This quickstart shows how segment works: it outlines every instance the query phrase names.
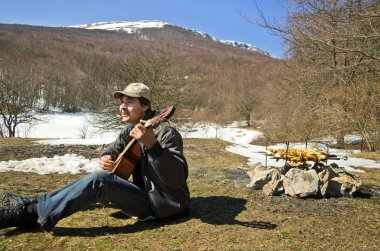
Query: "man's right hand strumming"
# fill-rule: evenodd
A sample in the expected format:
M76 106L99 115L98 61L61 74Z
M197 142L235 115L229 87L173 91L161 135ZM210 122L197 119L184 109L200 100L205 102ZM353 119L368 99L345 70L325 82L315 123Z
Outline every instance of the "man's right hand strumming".
M115 162L112 159L111 155L105 155L101 157L100 157L99 161L100 167L104 170L108 171L112 171L115 166Z

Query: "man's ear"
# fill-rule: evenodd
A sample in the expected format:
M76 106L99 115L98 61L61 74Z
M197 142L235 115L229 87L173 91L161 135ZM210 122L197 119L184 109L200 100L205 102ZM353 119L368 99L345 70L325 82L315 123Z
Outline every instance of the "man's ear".
M149 108L150 107L146 105L143 107L143 111L146 112Z

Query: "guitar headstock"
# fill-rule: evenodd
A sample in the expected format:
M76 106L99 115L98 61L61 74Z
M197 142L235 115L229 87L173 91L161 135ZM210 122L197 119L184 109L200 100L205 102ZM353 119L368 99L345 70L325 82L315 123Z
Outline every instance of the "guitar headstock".
M170 118L175 112L175 108L174 106L170 106L160 112L159 114L150 119L145 122L144 126L147 127L153 126L152 127L158 126L158 124L165 120Z

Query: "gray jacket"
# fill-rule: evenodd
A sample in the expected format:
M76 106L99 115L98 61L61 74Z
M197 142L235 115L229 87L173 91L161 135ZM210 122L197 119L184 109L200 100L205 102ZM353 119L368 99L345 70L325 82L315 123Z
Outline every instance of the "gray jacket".
M188 168L186 160L183 154L183 145L182 138L178 131L173 126L168 125L161 126L155 130L156 137L158 142L150 149L146 149L142 144L142 156L139 163L135 168L132 174L133 178L133 183L140 187L145 188L150 199L156 217L162 218L177 214L182 212L189 207L190 195L186 180L188 176ZM128 124L123 129L116 140L103 150L102 155L112 155L114 160L131 139L129 133L133 126Z

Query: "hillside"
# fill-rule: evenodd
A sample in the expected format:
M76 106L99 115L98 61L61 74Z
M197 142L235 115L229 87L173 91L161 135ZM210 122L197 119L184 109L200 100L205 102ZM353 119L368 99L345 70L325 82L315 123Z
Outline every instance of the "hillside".
M123 46L127 46L134 43L139 42L142 47L153 44L156 45L163 44L171 46L176 50L188 52L201 51L208 52L217 56L221 53L233 56L244 57L249 58L251 61L260 62L273 59L266 54L229 45L213 39L209 36L180 27L171 25L166 25L161 28L154 28L140 29L136 32L132 33L114 30L75 28L71 27L48 27L38 26L20 25L0 24L1 45L0 50L1 54L6 53L11 54L15 47L12 47L20 42L41 43L39 44L58 42L64 45L72 44L79 48L79 43L84 42L88 43L87 49L100 49L111 52L115 52L114 48L123 51ZM109 49L99 46L99 42L103 42L107 40ZM5 49L11 49L6 52Z
M141 81L151 84L160 98L158 102L164 103L173 100L186 117L196 115L207 116L211 120L227 122L233 119L242 119L241 115L231 112L237 108L222 100L235 101L248 88L256 93L256 97L268 95L263 92L266 86L273 84L282 62L262 53L241 48L226 44L204 35L178 26L166 25L162 28L141 29L133 33L94 29L95 30L69 27L64 28L0 24L0 49L1 67L22 76L30 74L31 70L36 73L37 90L47 103L45 106L61 108L66 111L77 111L85 108L93 110L111 101L104 100L104 96L132 81Z
M230 51L234 54L242 54L247 51L256 52L259 54L268 55L270 54L263 51L253 45L237 41L227 40L221 40L207 33L172 25L163 21L155 20L142 20L144 21L128 22L121 21L113 22L105 22L81 25L73 26L72 27L84 29L117 31L123 33L133 34L136 39L141 40L145 40L166 42L180 44L184 46L192 46L204 48L208 50L225 51ZM231 49L231 46L238 48L242 48L245 50L235 50Z

